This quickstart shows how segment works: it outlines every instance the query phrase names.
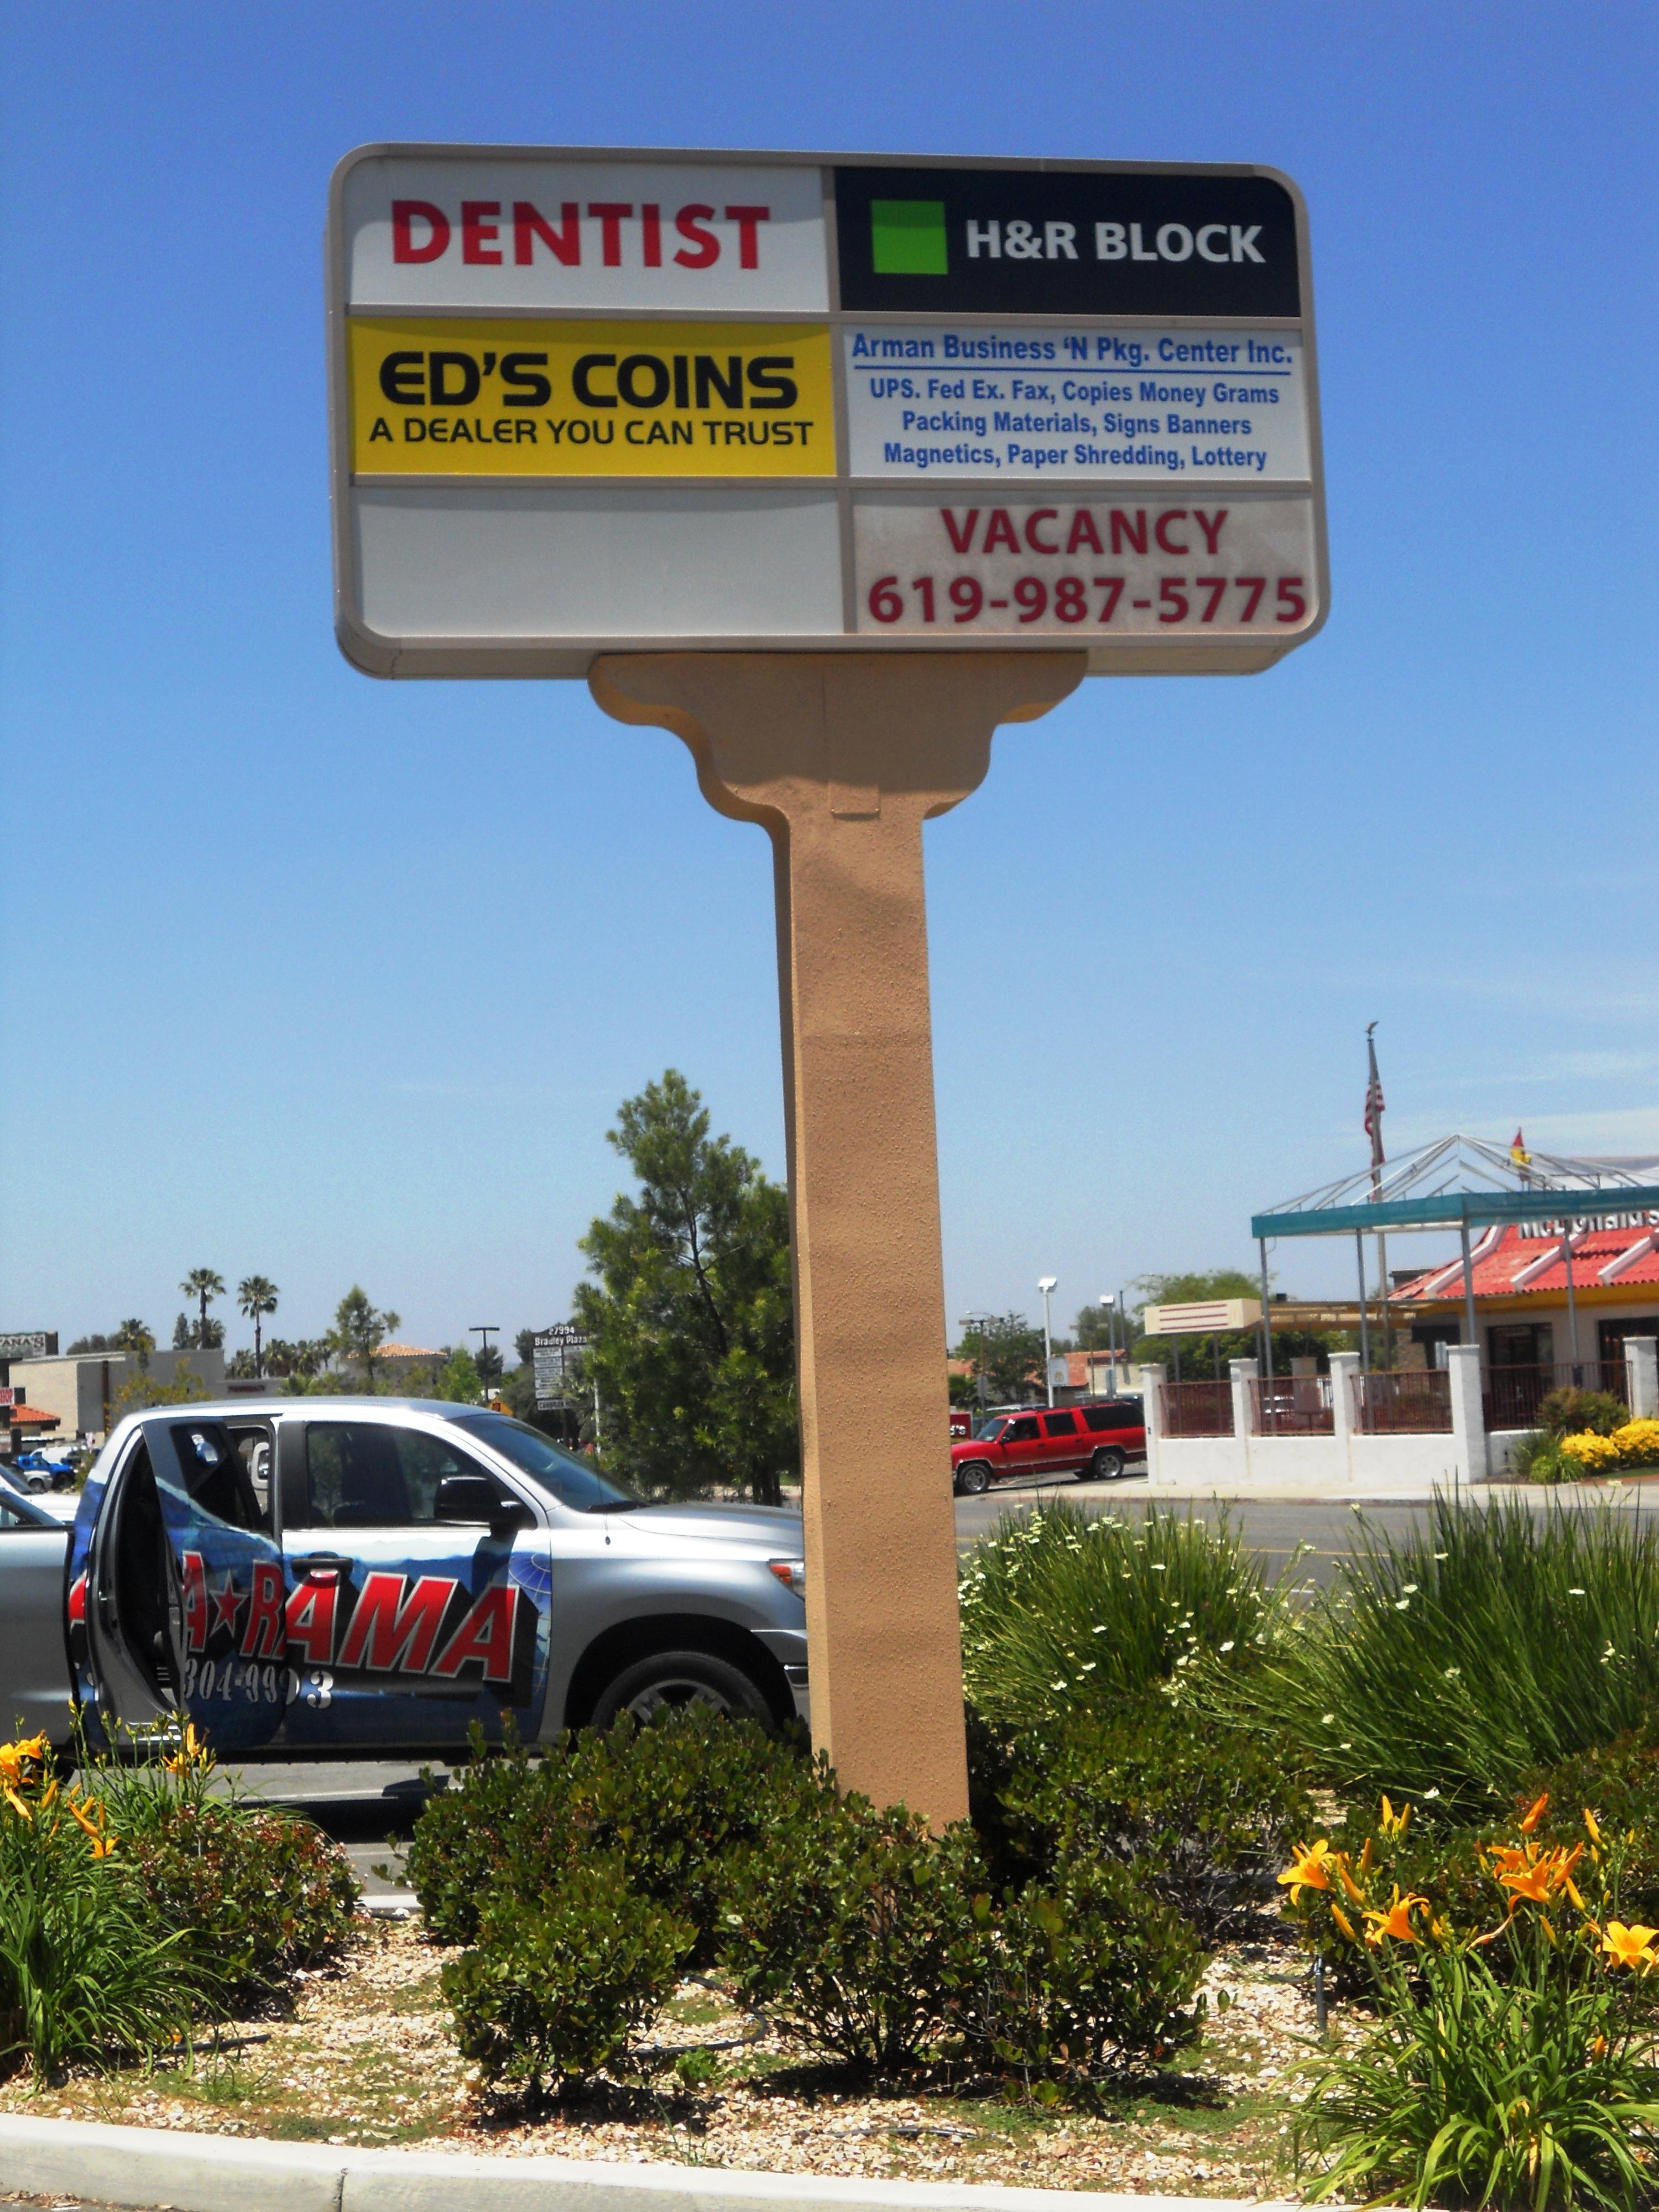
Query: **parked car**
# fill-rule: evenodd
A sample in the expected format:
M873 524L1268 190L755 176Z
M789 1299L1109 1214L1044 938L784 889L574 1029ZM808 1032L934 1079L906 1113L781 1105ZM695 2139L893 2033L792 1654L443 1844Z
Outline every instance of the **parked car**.
M122 1421L91 1470L68 1541L29 1499L7 1498L29 1530L0 1534L0 1714L64 1740L72 1698L96 1742L117 1723L140 1728L185 1713L222 1753L281 1757L464 1753L474 1723L499 1740L510 1719L523 1740L696 1701L778 1723L807 1709L802 1523L788 1510L712 1504L648 1506L530 1426L486 1409L434 1401L339 1397L153 1407Z
M957 1495L982 1495L994 1481L1018 1477L1051 1479L1065 1474L1102 1480L1121 1477L1129 1462L1143 1458L1146 1449L1143 1401L1138 1395L1085 1402L1071 1407L998 1413L983 1424L976 1436L951 1444L953 1486Z

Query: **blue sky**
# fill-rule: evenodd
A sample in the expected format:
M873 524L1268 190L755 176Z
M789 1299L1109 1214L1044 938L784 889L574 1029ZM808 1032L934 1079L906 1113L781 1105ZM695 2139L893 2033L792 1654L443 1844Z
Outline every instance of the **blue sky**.
M604 1134L617 1101L672 1063L703 1090L717 1123L783 1170L769 865L763 836L710 812L673 738L607 723L579 684L377 684L346 667L331 635L319 241L328 173L352 144L382 138L733 145L1272 162L1298 179L1311 210L1334 610L1312 645L1261 678L1095 681L1046 721L1003 733L982 792L927 834L949 1310L1036 1305L1036 1277L1058 1275L1057 1315L1144 1271L1249 1261L1250 1212L1361 1164L1364 1023L1377 1018L1392 1150L1455 1127L1569 1150L1659 1152L1654 672L1654 15L1647 7L975 4L435 5L64 6L0 17L3 289L0 610L5 1030L0 1328L102 1328L134 1312L167 1330L191 1266L276 1279L281 1334L314 1334L355 1279L423 1342L563 1316L584 1225L619 1186ZM1290 1252L1287 1287L1345 1287L1346 1254Z

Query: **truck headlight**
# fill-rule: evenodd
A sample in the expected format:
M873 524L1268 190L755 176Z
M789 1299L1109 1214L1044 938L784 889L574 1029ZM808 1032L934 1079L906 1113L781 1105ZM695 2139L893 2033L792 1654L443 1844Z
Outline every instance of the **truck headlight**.
M769 1571L783 1584L804 1599L805 1592L805 1573L804 1559L774 1559L768 1562Z

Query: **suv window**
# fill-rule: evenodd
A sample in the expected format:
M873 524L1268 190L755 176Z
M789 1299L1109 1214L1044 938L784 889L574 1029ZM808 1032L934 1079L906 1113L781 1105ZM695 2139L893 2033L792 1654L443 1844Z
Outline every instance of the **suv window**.
M1082 1415L1087 1430L1096 1432L1118 1431L1139 1425L1139 1409L1126 1404L1086 1408Z
M1048 1413L1042 1417L1045 1433L1051 1437L1071 1436L1078 1432L1075 1415L1070 1412Z
M1036 1416L1017 1418L1011 1421L1000 1440L1005 1443L1036 1440L1039 1434L1038 1424Z
M484 1468L436 1436L380 1423L307 1422L305 1431L305 1466L307 1509L304 1525L347 1529L433 1524L439 1483L453 1475L485 1475Z

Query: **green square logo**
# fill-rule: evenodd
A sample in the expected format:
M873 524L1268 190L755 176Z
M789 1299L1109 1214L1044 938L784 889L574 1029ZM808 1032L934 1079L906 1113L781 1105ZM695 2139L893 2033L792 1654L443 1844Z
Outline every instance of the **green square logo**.
M871 202L872 264L874 273L890 275L948 275L948 249L944 203L936 201L877 199Z

